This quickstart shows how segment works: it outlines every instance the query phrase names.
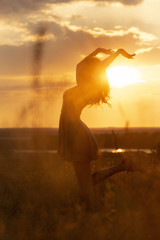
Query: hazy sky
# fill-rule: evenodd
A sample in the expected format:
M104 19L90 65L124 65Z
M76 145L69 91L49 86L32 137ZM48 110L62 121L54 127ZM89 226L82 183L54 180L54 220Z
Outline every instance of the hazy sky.
M33 68L33 56L37 30L41 27L46 28L45 43L43 47L42 63L41 68L41 97L42 101L40 118L39 123L42 126L57 127L61 107L63 91L69 87L75 85L75 72L76 64L85 56L98 47L110 48L112 49L125 48L128 52L137 54L133 61L119 57L111 66L122 65L129 66L134 68L140 73L140 80L138 83L121 88L111 88L111 100L112 108L108 108L107 106L87 108L82 112L82 119L91 127L124 126L126 121L130 121L130 126L160 126L159 101L160 103L160 33L159 28L160 16L159 12L160 8L160 0L107 0L103 1L97 0L84 1L72 0L0 0L0 93L1 97L0 104L0 127L28 126L32 126L32 120L31 116L33 95L31 91Z

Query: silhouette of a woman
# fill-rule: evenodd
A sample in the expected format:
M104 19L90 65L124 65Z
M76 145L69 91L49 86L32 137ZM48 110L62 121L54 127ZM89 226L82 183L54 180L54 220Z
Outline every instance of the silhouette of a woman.
M77 65L76 74L76 78L77 84L76 86L65 91L63 95L63 104L60 118L59 129L59 142L58 151L61 156L68 161L72 162L79 184L81 191L83 197L86 203L91 204L93 199L93 186L101 181L114 174L118 172L128 170L128 166L123 162L118 165L106 169L92 174L91 171L91 161L98 159L98 149L96 141L94 137L86 125L81 121L80 116L82 111L87 105L91 105L103 103L108 103L109 98L110 90L108 82L106 75L106 69L113 61L120 54L129 59L132 59L135 54L128 54L124 49L120 49L114 52L109 49L98 48L84 59ZM96 55L101 52L110 55L102 61L97 58Z

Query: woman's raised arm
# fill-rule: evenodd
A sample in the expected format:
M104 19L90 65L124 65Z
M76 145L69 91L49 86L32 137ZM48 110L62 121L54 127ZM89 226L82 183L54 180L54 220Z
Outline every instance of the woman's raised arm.
M88 57L93 57L97 55L98 53L102 53L110 55L114 52L110 49L98 48L97 49L87 56Z
M117 57L118 55L119 57L119 53L120 54L125 57L129 59L134 59L132 58L136 55L135 54L131 54L127 53L124 49L118 49L117 51L113 53L107 58L102 61L102 64L104 68L107 68Z
M84 61L88 58L94 57L95 56L99 53L102 53L110 55L113 54L113 51L110 49L98 48L95 50L86 57L79 63L78 64L82 63Z

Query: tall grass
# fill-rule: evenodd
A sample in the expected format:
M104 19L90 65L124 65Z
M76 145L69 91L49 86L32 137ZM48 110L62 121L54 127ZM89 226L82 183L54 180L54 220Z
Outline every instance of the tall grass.
M159 204L160 196L160 176L159 172L160 168L159 161L155 155L148 155L140 153L136 155L125 155L125 157L138 162L143 167L144 173L121 173L107 180L103 185L103 194L100 208L93 212L87 212L81 203L76 179L73 170L69 164L65 163L55 154L24 154L20 154L4 155L0 155L0 183L0 239L27 239L25 240L56 239L68 240L77 239L98 239L102 240L123 239L159 239L160 233L159 226L160 208ZM114 164L116 159L109 159L103 156L103 164L109 166Z

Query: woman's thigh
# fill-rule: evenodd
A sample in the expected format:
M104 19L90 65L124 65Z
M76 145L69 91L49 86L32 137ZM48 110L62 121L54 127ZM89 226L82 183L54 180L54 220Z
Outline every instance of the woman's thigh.
M89 191L93 186L92 178L91 173L91 165L89 161L78 161L76 162L77 161L73 162L73 165L77 179L81 189L84 191Z

